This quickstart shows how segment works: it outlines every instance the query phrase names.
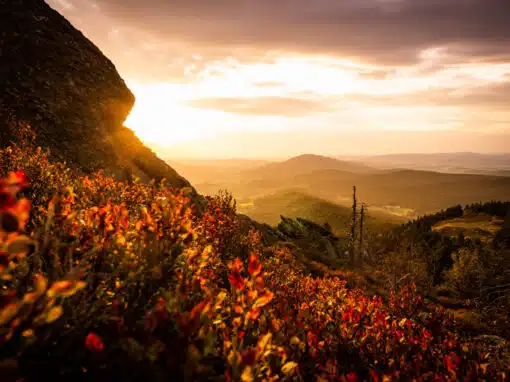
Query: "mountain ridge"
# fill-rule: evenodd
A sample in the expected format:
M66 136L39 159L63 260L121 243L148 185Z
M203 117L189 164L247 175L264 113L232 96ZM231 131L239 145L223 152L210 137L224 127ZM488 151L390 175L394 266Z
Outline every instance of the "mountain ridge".
M0 146L6 147L15 138L20 122L29 124L36 134L36 144L50 149L52 156L86 172L103 169L121 179L137 176L145 181L166 178L169 185L177 187L190 187L190 183L159 158L137 138L135 134L123 125L136 100L117 71L113 63L86 37L61 15L42 0L0 0L0 21L2 28L0 35L0 50L2 57L0 64L0 87L3 91L0 95Z

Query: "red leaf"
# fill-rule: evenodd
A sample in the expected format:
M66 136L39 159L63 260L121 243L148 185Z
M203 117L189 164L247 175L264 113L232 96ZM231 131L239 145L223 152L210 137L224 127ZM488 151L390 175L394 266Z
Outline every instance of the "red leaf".
M92 332L87 335L87 336L85 340L85 347L90 350L96 352L102 352L104 348L104 345L102 340L101 337L96 334Z
M253 254L251 254L249 259L248 272L252 277L256 277L260 273L262 269L262 265L259 260L257 256Z
M239 273L231 273L229 276L229 280L232 286L234 286L234 288L238 290L242 290L244 286L243 278L241 277Z

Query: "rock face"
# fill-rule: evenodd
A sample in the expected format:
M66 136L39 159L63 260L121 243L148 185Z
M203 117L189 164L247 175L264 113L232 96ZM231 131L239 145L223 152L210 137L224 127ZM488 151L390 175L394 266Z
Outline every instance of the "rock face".
M87 172L102 168L118 176L133 174L145 179L166 177L169 184L178 187L190 186L188 182L140 142L138 138L123 125L134 103L134 97L112 64L94 44L57 12L49 7L43 0L0 0L0 145L7 145L12 137L8 122L14 120L29 123L37 135L37 145L50 148L51 154Z

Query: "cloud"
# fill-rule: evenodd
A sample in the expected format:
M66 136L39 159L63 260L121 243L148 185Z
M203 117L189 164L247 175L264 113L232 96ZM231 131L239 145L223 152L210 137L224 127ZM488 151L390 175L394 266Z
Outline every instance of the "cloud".
M246 115L261 116L274 116L297 117L305 116L320 113L330 112L334 110L322 102L314 100L308 100L296 98L270 96L272 97L226 98L203 98L187 101L186 105L202 109L208 109L217 110L229 113Z
M136 82L153 85L163 84L169 87L169 93L155 94L134 88L138 101L135 109L140 117L136 127L139 132L151 130L154 138L160 141L166 127L150 127L146 115L153 115L176 126L196 126L198 133L213 136L224 130L241 132L267 130L276 131L306 131L305 136L312 137L318 129L372 132L397 130L436 131L503 132L509 139L510 111L507 106L510 96L510 0L143 0L47 0L110 57L128 83ZM283 142L275 135L275 145ZM63 2L71 3L73 8L66 7ZM263 139L273 140L268 133Z
M145 0L97 0L102 12L118 22L131 25L166 39L175 39L199 46L250 46L263 51L275 49L336 55L380 63L405 64L416 61L419 51L427 47L454 43L468 47L476 45L484 47L484 57L497 57L509 52L507 48L510 41L510 24L507 19L510 14L510 3L506 0L411 0L393 1L359 0L354 1L322 0L187 0Z
M510 14L510 0L290 0L144 0L74 0L72 10L62 5L71 0L48 0L49 4L61 11L74 22L115 61L126 75L143 76L147 79L160 80L164 77L170 80L182 81L185 66L196 65L196 69L186 73L188 77L211 62L231 56L249 62L266 61L268 52L308 55L325 55L378 66L362 74L367 78L379 79L391 75L396 68L415 65L425 61L430 63L421 70L432 72L443 66L469 62L497 63L510 62L510 24L507 19ZM186 58L184 65L175 65L175 58ZM127 52L137 52L126 60ZM198 61L193 59L199 53L202 59ZM434 52L438 60L434 63Z

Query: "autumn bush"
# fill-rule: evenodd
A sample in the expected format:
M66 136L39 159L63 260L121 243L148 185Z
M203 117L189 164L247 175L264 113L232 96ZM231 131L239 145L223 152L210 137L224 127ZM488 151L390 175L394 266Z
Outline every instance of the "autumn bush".
M45 379L138 380L220 380L224 381L283 380L387 381L392 380L505 380L507 375L496 354L487 354L459 337L455 323L446 312L425 305L412 284L392 293L387 304L380 297L365 297L360 289L349 289L339 277L311 277L289 250L282 247L264 248L260 234L252 230L246 234L240 230L234 200L227 194L207 198L207 209L196 212L187 190L174 190L161 183L119 182L101 172L86 176L50 159L46 151L30 146L31 134L24 134L20 142L0 151L3 179L0 185L0 271L1 279L0 324L1 358L15 360L17 376L28 381Z

